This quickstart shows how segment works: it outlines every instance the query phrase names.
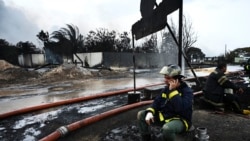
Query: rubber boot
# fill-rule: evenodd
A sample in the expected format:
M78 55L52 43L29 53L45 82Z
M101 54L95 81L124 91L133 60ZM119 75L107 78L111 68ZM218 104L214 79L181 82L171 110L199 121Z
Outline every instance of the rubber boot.
M247 115L250 114L250 110L243 110L243 114Z

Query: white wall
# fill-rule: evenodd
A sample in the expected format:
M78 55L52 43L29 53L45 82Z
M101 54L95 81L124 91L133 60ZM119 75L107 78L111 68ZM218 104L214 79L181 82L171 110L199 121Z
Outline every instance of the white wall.
M46 64L45 63L45 55L43 54L31 54L32 58L32 61L33 65L38 66Z
M103 55L102 52L98 52L96 53L79 53L77 54L79 58L83 61L83 66L85 66L84 62L85 60L86 58L89 65L89 67L91 67L101 64L103 59ZM77 62L81 62L80 61L74 54L74 60L77 60Z
M44 65L45 63L45 55L43 54L23 54L18 56L18 61L20 66L28 67L32 67Z

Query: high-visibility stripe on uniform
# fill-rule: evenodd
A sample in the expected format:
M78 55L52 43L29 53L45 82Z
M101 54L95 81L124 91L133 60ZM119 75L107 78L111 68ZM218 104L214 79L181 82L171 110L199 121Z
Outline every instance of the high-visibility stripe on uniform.
M172 120L182 120L185 126L186 130L186 132L189 128L189 126L186 120L178 117L175 117L167 119L165 121L167 123L171 121ZM159 113L159 117L160 121L164 121L164 119L163 115L160 111Z
M179 94L181 94L176 90L173 91L167 95L166 93L162 93L162 98L165 98L166 100L166 98L170 100L170 99Z
M249 70L250 68L250 66L248 65L246 65L246 69Z
M164 99L168 98L168 100L179 94L181 94L176 90L172 91L168 96L166 93L162 93L162 98L166 98ZM152 112L154 114L155 114L155 110L152 108L148 108L145 110ZM164 118L163 119L164 121Z
M219 78L218 81L219 84L222 85L228 80L226 76L223 76ZM218 72L217 71L213 71L214 74L218 74Z
M171 118L166 120L164 118L163 114L160 112L159 113L159 119L160 121L164 121L165 120L165 122L168 122L175 119L179 119L182 120L185 125L186 129L187 131L188 129L188 122L187 124L186 120L176 117L177 118ZM161 97L162 95L162 99L163 98L170 100L171 99L175 96L177 95L181 95L181 93L180 93L176 90L173 91L167 95L166 93L162 93ZM150 107L151 108L147 108L146 110L152 112L154 114L155 114L155 110L154 109Z
M160 121L164 121L164 117L162 113L160 111L159 114L159 119Z
M170 93L168 98L170 99L180 93L176 90L175 90Z
M167 94L166 93L162 93L162 98L167 98Z
M218 81L219 84L222 85L228 80L226 76L223 76L219 78Z
M154 116L155 113L155 110L152 108L148 108L145 110L152 112Z

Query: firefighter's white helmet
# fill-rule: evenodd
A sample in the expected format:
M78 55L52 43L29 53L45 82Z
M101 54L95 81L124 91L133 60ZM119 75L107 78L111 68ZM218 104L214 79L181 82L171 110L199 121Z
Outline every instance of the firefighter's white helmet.
M181 75L181 68L179 66L175 65L167 65L169 66L164 66L159 73L164 75L168 75L168 76L172 77Z

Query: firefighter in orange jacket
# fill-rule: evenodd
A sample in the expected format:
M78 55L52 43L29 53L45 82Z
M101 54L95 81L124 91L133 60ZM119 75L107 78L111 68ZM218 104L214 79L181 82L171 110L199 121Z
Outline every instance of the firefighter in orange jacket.
M138 120L139 124L139 129L142 136L143 141L151 141L151 132L149 127L151 124L160 125L162 128L162 135L161 140L174 141L175 139L175 135L186 131L191 127L192 123L192 113L193 93L190 87L182 80L183 76L181 74L181 70L179 66L175 65L169 65L161 68L160 74L164 75L166 85L160 94L155 99L151 106L145 110L139 111L137 115Z

